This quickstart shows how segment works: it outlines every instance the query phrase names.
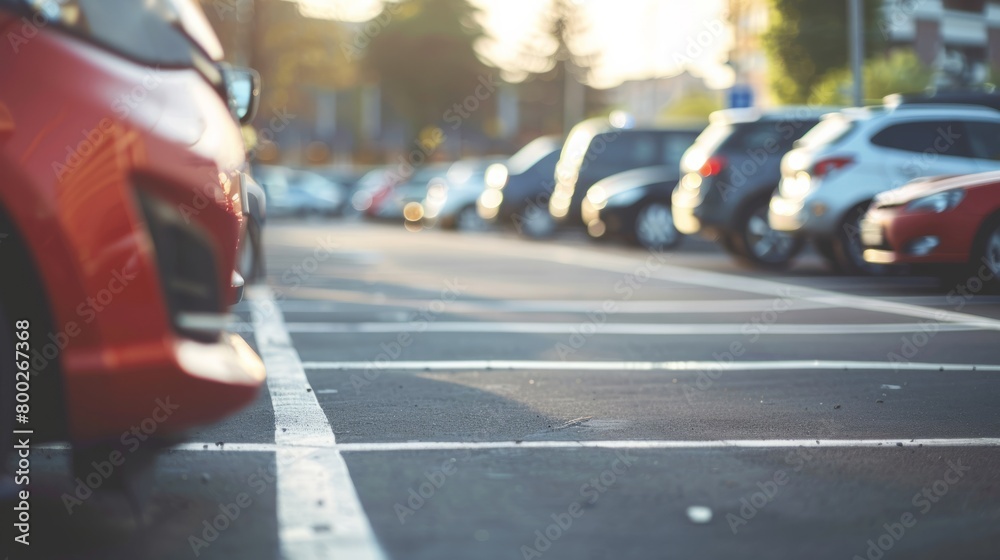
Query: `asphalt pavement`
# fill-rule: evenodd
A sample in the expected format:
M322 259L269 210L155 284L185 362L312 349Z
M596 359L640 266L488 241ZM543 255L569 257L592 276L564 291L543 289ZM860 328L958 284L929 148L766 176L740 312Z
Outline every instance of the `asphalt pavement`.
M534 243L506 233L456 234L346 221L274 223L266 231L269 280L235 308L232 328L250 342L268 365L268 386L254 406L221 424L195 432L188 441L160 453L140 492L142 521L121 492L100 492L69 509L65 497L74 491L64 448L39 449L32 469L41 488L32 549L38 558L261 559L697 559L997 558L1000 540L1000 297L980 294L977 282L944 290L931 279L902 276L870 278L831 275L811 255L783 274L744 271L711 244L692 239L678 252L659 254L567 236Z

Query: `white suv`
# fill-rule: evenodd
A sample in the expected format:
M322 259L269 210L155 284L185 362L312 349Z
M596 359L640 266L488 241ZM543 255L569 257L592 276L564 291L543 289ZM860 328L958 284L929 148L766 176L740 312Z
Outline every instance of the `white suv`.
M813 239L819 251L835 269L853 272L871 271L873 267L863 260L858 224L872 200L878 193L896 188L922 177L965 174L1000 169L1000 111L970 105L905 104L897 106L849 109L828 115L798 142L782 161L782 181L770 204L769 221L773 229L802 235Z

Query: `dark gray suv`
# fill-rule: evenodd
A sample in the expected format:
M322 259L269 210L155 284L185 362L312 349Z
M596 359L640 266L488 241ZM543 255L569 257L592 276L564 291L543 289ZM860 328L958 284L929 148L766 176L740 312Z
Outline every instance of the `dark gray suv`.
M672 195L672 210L675 226L680 232L689 235L698 234L718 241L743 264L762 268L781 268L787 266L802 247L801 239L772 230L768 224L768 204L781 179L780 165L782 158L804 134L816 125L823 114L837 110L832 108L786 107L774 110L736 109L716 112L711 116L710 123L682 158L681 179Z
M638 128L616 127L605 117L582 122L572 130L564 146L555 171L555 187L549 202L549 213L557 224L578 227L585 226L581 213L583 201L589 189L599 181L624 172L654 166L677 166L681 157L697 136L702 127Z

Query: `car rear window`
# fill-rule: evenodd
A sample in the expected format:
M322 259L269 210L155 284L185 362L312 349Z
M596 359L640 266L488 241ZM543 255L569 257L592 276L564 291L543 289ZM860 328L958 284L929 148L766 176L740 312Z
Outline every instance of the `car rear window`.
M853 120L838 114L835 114L824 118L814 127L805 134L797 143L798 146L809 148L823 146L835 146L845 139L856 127L857 123Z
M733 133L736 127L732 124L724 123L716 123L708 126L696 139L695 144L701 152L708 154L715 152Z
M678 165L685 151L693 142L696 136L695 132L620 131L601 134L595 137L588 151L587 160L597 161L600 165L630 169L658 165Z
M793 143L805 134L818 123L818 119L810 120L763 120L745 124L734 125L732 133L720 148L730 151L741 152L759 149L765 149L772 151L777 148L786 151L792 147Z
M526 172L546 158L554 158L558 157L560 146L545 138L540 138L528 144L511 157L508 161L506 165L512 175L518 175Z

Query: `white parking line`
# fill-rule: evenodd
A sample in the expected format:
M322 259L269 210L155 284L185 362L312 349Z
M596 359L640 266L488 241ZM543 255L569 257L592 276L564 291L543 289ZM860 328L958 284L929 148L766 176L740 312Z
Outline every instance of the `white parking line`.
M459 450L532 448L537 449L568 449L591 448L624 449L709 449L814 447L838 448L907 447L1000 447L1000 438L916 439L912 437L892 440L876 439L852 440L812 439L730 440L686 441L682 440L664 441L660 440L646 441L637 440L627 441L541 441L505 442L417 442L341 444L338 449L347 452Z
M275 417L275 442L277 473L277 508L282 558L298 560L319 560L336 557L381 560L384 556L359 500L344 459L337 450L334 434L310 386L298 355L285 328L282 315L269 288L256 287L249 290L251 312L258 351L267 369L267 383Z
M343 371L364 370L372 368L389 371L453 371L488 370L601 371L773 371L804 370L873 371L928 371L951 372L1000 372L1000 365L848 361L803 360L726 362L716 361L588 361L584 362L560 361L478 360L458 360L454 361L388 361L384 363L367 361L318 361L302 363L306 370L330 370Z
M524 243L513 249L492 244L477 244L477 255L487 251L497 255L568 265L588 269L615 272L631 278L632 282L624 281L626 286L641 286L640 279L654 278L663 281L700 287L754 294L778 298L792 298L832 307L893 314L938 322L949 322L977 324L984 330L1000 330L1000 321L972 314L932 308L906 303L884 300L879 298L848 294L763 279L664 264L661 260L671 257L651 254L643 260L566 246L534 245Z
M451 322L447 321L423 322L340 323L308 322L287 323L287 332L297 334L348 334L411 333L538 334L545 334L628 335L638 336L687 335L809 335L891 334L939 332L965 332L983 330L983 323L944 323L930 327L922 323L830 324L807 324L781 323L768 325L745 323L696 323L692 324L628 323L593 323L589 321L568 323L532 322Z
M581 449L594 448L617 449L717 449L756 448L760 449L797 447L830 448L929 447L933 448L950 447L1000 447L1000 438L913 438L906 437L894 439L782 439L738 440L671 440L537 441L453 442L404 442L336 444L335 449L343 452L392 452L513 449ZM302 452L315 451L315 449L291 448L273 444L228 444L221 447L213 444L192 443L175 446L174 451L255 452L279 452L283 450Z
M459 300L448 304L447 313L455 314L489 312L502 313L585 313L600 312L607 302L614 304L614 314L707 314L775 311L775 303L773 299L647 301L620 301L610 298L606 300L576 300L546 301L534 300ZM355 302L287 300L279 303L285 313L320 313L343 312L355 309L359 306L397 307L418 310L428 307L428 300L372 298L367 302ZM788 301L782 312L827 309L828 305L805 301Z
M689 300L637 300L619 301L616 297L601 300L588 299L574 300L505 300L500 299L478 300L458 300L449 304L447 312L456 314L480 312L519 313L587 313L600 310L607 301L615 303L615 314L703 314L775 311L775 299ZM356 292L332 291L316 295L324 299L304 300L285 300L278 303L286 313L321 313L342 312L356 310L360 307L392 307L417 310L427 308L428 300L420 299L392 298ZM922 306L949 306L947 296L943 294L939 296L917 296L883 297L879 300L895 303ZM787 301L790 311L830 309L830 305L824 303L802 300ZM964 302L967 307L1000 305L1000 296L980 295Z

